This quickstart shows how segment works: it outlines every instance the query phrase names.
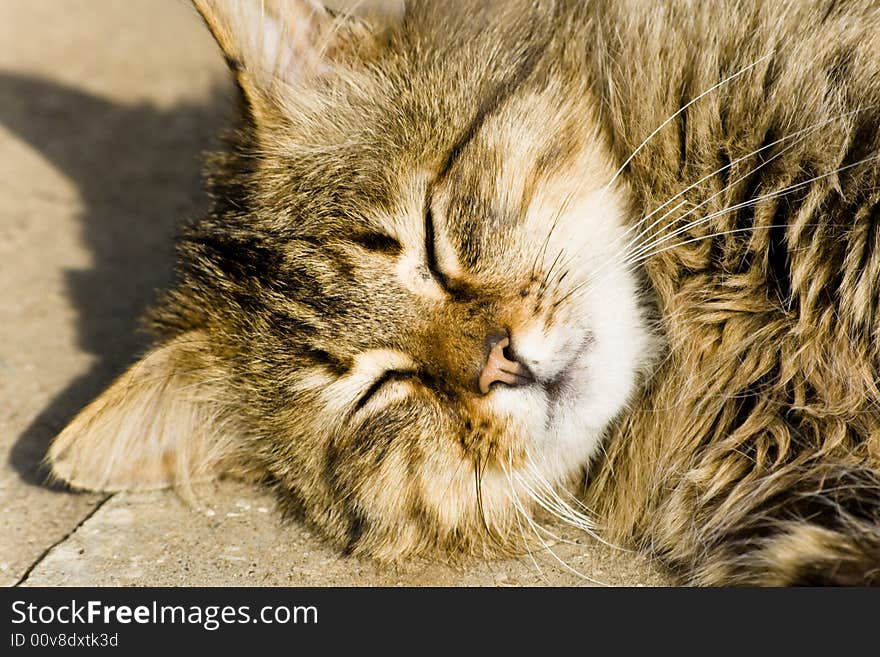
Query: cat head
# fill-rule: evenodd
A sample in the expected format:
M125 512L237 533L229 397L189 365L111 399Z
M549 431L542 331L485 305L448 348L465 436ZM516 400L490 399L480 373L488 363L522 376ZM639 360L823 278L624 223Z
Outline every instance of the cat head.
M220 45L239 86L243 117L227 151L208 161L211 214L185 227L179 241L178 281L150 316L159 344L68 425L49 450L53 473L75 487L111 490L156 488L229 474L273 481L286 501L352 551L387 559L425 550L471 550L510 535L538 498L582 473L610 423L625 406L655 351L635 277L621 260L628 206L596 117L576 8L541 2L478 3L382 2L322 5L304 0L196 0L195 4Z

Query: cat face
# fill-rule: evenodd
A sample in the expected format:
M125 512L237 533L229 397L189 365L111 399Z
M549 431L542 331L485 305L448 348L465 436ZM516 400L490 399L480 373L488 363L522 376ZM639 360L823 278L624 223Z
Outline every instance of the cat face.
M75 485L111 489L162 485L228 472L272 479L290 504L353 551L387 559L438 548L445 552L472 549L509 536L521 513L581 472L599 445L602 434L632 394L654 351L635 277L617 257L625 243L626 203L589 100L583 48L571 20L542 5L462 8L460 13L415 4L335 17L304 2L261 3L197 1L236 74L245 104L245 121L229 155L217 156L211 168L212 215L186 228L180 241L180 281L152 316L162 344L73 422L51 449L54 472Z

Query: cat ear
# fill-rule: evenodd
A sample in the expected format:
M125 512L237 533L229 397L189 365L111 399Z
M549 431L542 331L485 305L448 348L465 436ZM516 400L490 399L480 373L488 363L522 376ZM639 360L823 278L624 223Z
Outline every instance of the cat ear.
M224 421L217 385L226 378L216 365L207 365L204 356L204 338L194 334L187 334L154 349L117 379L106 391L80 412L56 438L50 448L47 457L53 476L78 489L110 491L157 489L176 485L186 487L191 483L215 478L230 465L233 452L232 435Z
M257 111L279 85L289 85L308 77L326 72L329 60L338 45L347 40L366 40L393 22L401 19L405 9L404 0L247 0L192 0L216 39L248 100Z

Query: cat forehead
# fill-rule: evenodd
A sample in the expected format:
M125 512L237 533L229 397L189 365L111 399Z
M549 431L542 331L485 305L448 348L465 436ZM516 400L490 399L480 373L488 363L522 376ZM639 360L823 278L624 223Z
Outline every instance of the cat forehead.
M416 3L407 9L407 17L396 36L389 38L384 50L365 61L341 67L320 84L281 86L279 92L287 135L275 135L281 148L318 155L333 148L333 155L347 157L346 145L365 156L381 158L388 151L406 151L420 161L444 157L444 152L485 124L483 120L522 96L532 96L509 120L521 119L530 110L543 116L546 135L547 121L559 117L561 95L578 94L580 85L568 83L582 72L559 57L558 44L553 38L552 22L539 9L542 3L466 3L461 12L432 8L433 3ZM542 95L534 93L535 87L552 92Z
M492 220L493 215L523 215L534 197L548 197L547 188L554 186L559 197L576 167L584 180L599 179L607 170L584 82L571 82L580 64L560 57L557 46L525 29L530 12L506 12L479 6L472 21L453 22L443 34L434 26L426 28L432 14L426 7L417 8L406 29L421 36L400 37L382 58L318 89L287 89L286 116L282 129L267 128L260 137L264 174L258 178L276 207L283 205L307 232L331 236L336 225L391 229L402 234L433 195L450 219ZM505 35L494 34L506 23ZM481 21L485 30L474 30Z
M275 169L260 179L265 184L280 183L280 192L305 204L303 215L317 214L320 232L327 214L343 210L347 222L363 219L362 223L384 225L396 216L408 216L414 208L423 208L429 193L450 211L463 204L475 211L480 203L488 204L488 211L522 212L529 199L558 178L571 175L574 168L587 180L605 174L608 159L589 105L572 92L565 96L559 84L515 88L482 116L473 102L448 108L449 115L441 116L411 106L390 112L377 111L375 105L367 114L344 107L327 108L321 119L328 129L306 120L292 132L271 141L264 167Z

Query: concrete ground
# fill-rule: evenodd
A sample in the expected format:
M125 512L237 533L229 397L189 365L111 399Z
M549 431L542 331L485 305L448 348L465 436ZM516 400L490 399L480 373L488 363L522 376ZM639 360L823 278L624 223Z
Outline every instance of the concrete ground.
M391 569L340 556L306 528L280 517L270 497L260 490L229 482L201 489L202 508L184 505L174 493L98 495L78 494L46 486L40 462L54 434L138 354L145 342L136 332L136 317L171 276L173 223L204 208L198 159L228 115L229 87L221 57L192 9L182 0L4 0L0 5L0 254L0 585L559 585L663 585L669 580L641 557L599 544L569 528L557 527L561 539L551 549L574 570L564 568L548 550L511 561L477 563L458 568L418 562Z

